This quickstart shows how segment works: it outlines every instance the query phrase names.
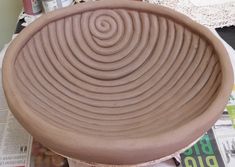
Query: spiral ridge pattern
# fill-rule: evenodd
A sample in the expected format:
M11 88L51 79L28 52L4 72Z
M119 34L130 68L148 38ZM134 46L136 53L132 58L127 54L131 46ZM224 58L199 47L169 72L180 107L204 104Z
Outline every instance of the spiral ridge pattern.
M204 39L178 23L168 18L150 13L123 9L100 9L81 13L52 22L46 25L31 38L20 52L15 63L16 83L22 94L24 101L36 114L57 127L86 134L110 137L141 137L155 135L186 123L206 110L216 96L221 83L221 71L220 64L212 46Z

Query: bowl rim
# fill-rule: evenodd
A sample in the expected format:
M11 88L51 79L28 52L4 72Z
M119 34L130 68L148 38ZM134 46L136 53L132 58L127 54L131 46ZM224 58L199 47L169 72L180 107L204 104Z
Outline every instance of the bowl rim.
M226 49L216 36L207 28L195 22L186 16L180 13L166 7L149 4L144 2L132 1L130 7L130 1L118 0L120 1L102 0L104 1L89 2L64 8L44 15L23 30L8 48L3 61L3 87L9 107L13 114L22 125L29 132L38 140L43 144L54 151L72 158L106 164L136 164L159 159L174 153L192 143L196 138L201 136L212 126L222 113L227 102L233 86L233 72L230 60ZM21 97L19 91L14 82L14 72L13 67L18 53L21 49L35 33L50 22L76 14L93 10L102 9L102 8L109 9L119 8L140 11L154 14L169 18L184 26L189 28L193 32L203 36L208 42L212 44L221 64L222 78L221 86L215 99L211 104L206 111L186 124L157 136L152 136L141 138L137 138L113 140L103 137L97 137L75 133L61 129L52 125L39 117L33 114Z

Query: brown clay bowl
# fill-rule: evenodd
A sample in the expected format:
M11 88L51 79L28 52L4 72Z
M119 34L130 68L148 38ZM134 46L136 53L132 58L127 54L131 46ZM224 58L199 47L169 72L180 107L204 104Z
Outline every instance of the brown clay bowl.
M3 81L4 89L9 106L14 115L25 128L41 143L58 153L75 159L106 164L136 164L162 158L171 154L187 146L209 129L219 117L225 106L231 91L233 83L231 64L225 49L219 40L207 29L181 14L164 7L151 5L143 2L117 1L108 0L77 5L53 12L42 17L23 30L8 48L3 65Z

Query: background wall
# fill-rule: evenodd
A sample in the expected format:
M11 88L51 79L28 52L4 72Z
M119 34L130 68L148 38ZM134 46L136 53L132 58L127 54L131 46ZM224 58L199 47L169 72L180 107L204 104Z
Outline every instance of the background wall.
M16 26L16 22L18 18L19 13L21 12L22 6L22 0L0 0L0 51L3 47L4 45L5 44L10 41L12 35L15 30Z

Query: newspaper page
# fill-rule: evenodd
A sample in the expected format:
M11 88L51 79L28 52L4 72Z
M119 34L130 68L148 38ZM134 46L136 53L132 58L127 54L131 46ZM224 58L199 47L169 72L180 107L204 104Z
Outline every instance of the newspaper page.
M2 71L0 67L0 167L27 167L29 166L31 150L32 141L32 137L30 135L18 122L14 117L10 111L7 105L4 94L2 86ZM5 52L4 48L0 54L0 60L2 63L2 59Z
M232 125L232 123L230 126L222 124L219 125L215 126L214 126L213 130L214 130L216 136L216 140L218 144L220 151L221 154L224 162L226 166L227 167L234 167L235 165L235 131Z

